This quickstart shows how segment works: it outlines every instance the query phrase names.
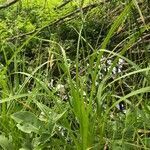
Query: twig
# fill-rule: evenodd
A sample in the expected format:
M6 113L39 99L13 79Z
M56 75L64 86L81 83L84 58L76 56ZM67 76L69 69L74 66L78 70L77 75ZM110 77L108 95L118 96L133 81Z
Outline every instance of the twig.
M72 1L73 0L68 0L66 1L60 5L53 9L55 10L60 9Z
M70 13L59 19L48 25L49 26L55 25L59 23L67 18L69 18L78 13L82 11L78 8L79 9L77 9L74 11ZM86 13L87 11L92 9L98 6L98 4L96 3L92 4L91 4L82 8L83 13Z
M10 0L6 2L1 5L0 6L0 10L3 9L7 8L19 1L20 0Z

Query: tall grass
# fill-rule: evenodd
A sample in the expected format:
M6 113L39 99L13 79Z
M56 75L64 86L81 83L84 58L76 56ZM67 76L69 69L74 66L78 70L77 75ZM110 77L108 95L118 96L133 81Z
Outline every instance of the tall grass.
M148 58L149 51L147 42L148 32L150 27L146 19L147 11L143 9L144 4L134 0L126 3L114 2L107 2L98 5L99 8L89 11L85 14L81 8L91 3L84 0L82 4L77 1L72 1L59 10L52 9L60 5L59 1L46 1L44 7L39 0L32 3L26 1L7 10L3 10L4 15L7 19L5 29L0 27L1 36L0 49L0 148L5 150L20 149L36 150L51 149L57 150L64 149L90 150L101 149L150 149L149 126L150 108L149 101L150 83L149 70L150 70ZM87 29L90 30L89 24L91 16L100 19L99 25L105 24L98 34L97 39L93 41L89 35ZM51 25L55 22L78 7L80 8L79 14L76 20L72 20L67 22L61 22L57 25ZM11 19L13 13L17 13L17 19L13 21ZM141 22L137 23L131 19L141 17ZM36 14L39 18L41 23L35 20ZM11 30L8 30L10 20L12 24ZM99 28L97 28L91 32L96 35L96 33ZM110 8L110 16L107 15L108 8ZM101 38L102 30L105 36ZM17 28L15 26L16 21L18 21ZM30 13L36 13L34 17ZM99 15L100 10L103 16ZM25 21L22 17L27 17ZM115 7L119 8L117 12ZM28 30L33 29L34 32ZM142 55L140 58L136 57ZM121 36L121 40L118 36ZM32 32L32 34L27 33Z

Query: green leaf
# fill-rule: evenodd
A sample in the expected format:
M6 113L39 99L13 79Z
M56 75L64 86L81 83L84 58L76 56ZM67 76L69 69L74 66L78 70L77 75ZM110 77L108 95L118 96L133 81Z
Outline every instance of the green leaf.
M15 120L17 123L17 125L18 129L26 133L30 133L33 132L38 133L40 129L44 124L44 123L37 118L33 113L26 111L19 111L21 112L17 112L12 115L11 114L11 118Z
M46 117L49 121L48 122L52 121L50 122L53 124L54 124L60 119L61 119L66 112L68 110L66 110L60 114L56 113L56 112L45 105L41 103L40 103L37 101L35 101L35 103L37 106L41 111L42 112L43 112Z
M148 148L150 148L150 138L143 138L142 141L146 144L144 145Z
M18 129L22 131L23 132L28 133L35 132L33 133L38 133L39 130L40 129L28 123L24 123L22 124L17 124Z
M25 97L33 96L37 96L38 95L39 96L44 94L36 94L30 93L26 93L24 94L20 94L8 97L9 98L0 99L0 105L2 103L9 102L13 100L14 100Z
M8 138L3 135L0 135L0 145L3 149L4 150L12 150L12 148L13 150L12 145Z
M102 44L101 48L104 49L105 49L111 38L117 29L120 25L126 18L127 16L130 12L131 6L132 6L132 2L131 1L128 5L127 4L125 8L122 12L114 22L109 31L107 35Z

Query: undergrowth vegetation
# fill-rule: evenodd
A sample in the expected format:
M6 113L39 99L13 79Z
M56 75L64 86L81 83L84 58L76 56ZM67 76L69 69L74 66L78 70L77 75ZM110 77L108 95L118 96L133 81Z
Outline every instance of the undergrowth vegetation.
M142 150L150 149L150 48L150 27L149 20L150 4L148 0L119 0L121 1L111 0L104 1L96 0L72 0L68 1L54 0L19 0L8 7L2 7L5 1L0 0L0 104L0 149L9 150L87 150Z

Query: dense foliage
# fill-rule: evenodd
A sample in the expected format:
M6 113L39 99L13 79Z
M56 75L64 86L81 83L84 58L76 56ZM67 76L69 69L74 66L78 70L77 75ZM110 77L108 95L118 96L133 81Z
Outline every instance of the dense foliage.
M149 20L150 4L148 0L109 0L105 1L95 0L42 0L19 0L7 6L10 1L6 1L6 5L4 8L5 1L0 0L0 104L0 149L9 150L59 150L63 149L70 150L93 150L102 149L125 150L150 149L150 48L150 27Z

